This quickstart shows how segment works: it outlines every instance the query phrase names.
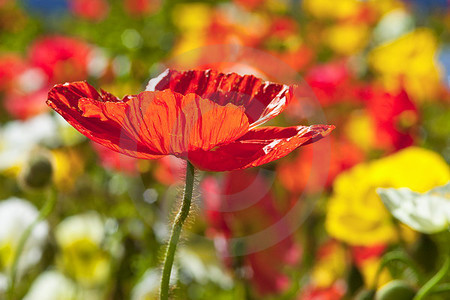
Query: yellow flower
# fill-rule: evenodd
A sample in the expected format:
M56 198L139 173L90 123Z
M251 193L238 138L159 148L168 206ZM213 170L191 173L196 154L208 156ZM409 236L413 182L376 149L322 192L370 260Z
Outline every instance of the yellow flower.
M377 258L372 258L367 260L360 266L360 270L362 274L366 288L372 288L375 283L376 275L378 271L380 265L381 259ZM388 269L384 268L379 276L377 284L377 287L381 287L387 283L392 279L390 275Z
M378 15L383 15L392 11L396 9L400 9L405 8L405 3L399 0L368 0L367 2L370 8L375 11Z
M353 16L357 14L364 3L358 0L341 0L337 1L333 0L303 0L303 8L312 15L317 18L324 19L344 19Z
M369 31L368 26L361 24L350 24L344 23L342 24L338 24L327 29L324 34L324 39L326 44L333 50L339 54L348 55L356 53L362 50L367 44L369 35Z
M84 162L79 152L76 150L68 148L69 149L62 149L52 150L53 164L54 169L53 178L54 182L59 190L70 190L74 185L77 179L82 173L84 169Z
M376 193L376 187L391 187L396 188L407 187L419 192L424 192L436 186L445 184L450 178L450 171L448 165L437 153L417 147L409 147L390 156L371 162L358 165L350 170L340 174L336 179L333 186L333 194L327 206L326 229L331 236L353 245L371 245L392 242L398 240L398 232L392 222L391 216Z
M344 129L348 138L356 145L365 151L369 151L375 147L376 136L375 131L375 125L370 117L366 111L362 110L360 111L354 111L350 114L347 122Z
M59 224L55 231L55 235L57 243L61 251L60 252L57 261L60 268L71 277L80 283L86 286L93 286L105 283L109 275L111 258L109 253L102 248L102 243L105 237L105 223L97 213L91 212L85 214L73 216L66 219Z
M0 242L0 269L6 269L7 266L8 268L12 265L15 252L14 245L13 247L13 242L9 240L5 241Z
M211 14L212 14L210 6L205 4L199 3L190 3L188 4L181 4L177 5L173 11L173 21L177 27L183 30L189 30L198 31L202 30L209 25L210 19Z
M194 4L189 4L177 5L173 11L173 19L175 24L179 29L182 34L180 39L177 44L174 51L174 56L176 56L203 46L206 38L205 34L208 26L210 25L212 12L210 6L200 3L196 3Z
M327 253L321 257L320 254L317 262L316 262L312 271L312 276L315 286L322 288L326 288L330 286L337 280L343 277L346 271L347 265L347 255L344 247L337 242L333 240L324 246Z
M91 240L87 238L83 238L81 239L77 239L70 243L62 246L63 248L61 249L63 254L58 261L69 275L81 283L88 286L103 282L107 278L110 268L110 260L107 252L103 250Z
M383 85L389 90L394 91L400 89L403 85L406 90L412 97L418 101L429 100L437 96L441 85L440 80L440 74L436 59L435 60L438 46L437 41L430 29L418 29L408 33L393 41L388 42L372 50L368 58L370 66L377 72Z

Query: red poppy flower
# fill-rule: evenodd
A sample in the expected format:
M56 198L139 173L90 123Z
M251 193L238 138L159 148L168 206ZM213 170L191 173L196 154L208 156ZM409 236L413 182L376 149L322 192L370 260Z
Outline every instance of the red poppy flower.
M330 154L330 158L329 162L321 163L320 167L312 169L314 156L317 155L321 157L329 152L329 147L325 140L319 142L314 146L308 146L302 149L293 160L284 161L276 166L281 184L290 192L296 195L306 192L315 193L320 192L323 187L329 188L338 174L350 168L364 160L364 152L352 143L343 138L338 139L330 137L330 145L333 150ZM304 190L308 185L308 191Z
M346 292L347 287L346 287L345 283L341 281L336 281L332 286L324 288L311 285L306 287L303 292L298 299L301 300L338 300L343 298Z
M389 92L377 86L369 86L361 91L361 98L366 101L367 110L375 128L376 138L374 142L376 147L390 152L402 149L407 147L413 145L417 137L417 126L420 118L418 109L408 95L404 90L397 92Z
M364 262L370 259L375 258L380 258L383 254L387 248L387 244L374 244L376 245L366 246L352 246L350 250L351 250L351 254L354 261L357 266L360 267L364 264Z
M157 11L161 5L161 1L159 0L124 0L124 7L125 9L130 15L135 16L143 16Z
M45 104L44 101L47 95L47 88L43 88L29 93L18 90L14 90L6 94L3 105L10 115L16 119L24 120L30 118L48 110L48 108Z
M87 67L92 50L91 46L81 40L70 37L56 35L54 36L44 36L34 41L30 48L29 56L32 66L40 68L44 71L49 79L49 82L56 82L68 80L79 80L82 78L86 78L88 72Z
M94 21L98 21L102 20L107 16L109 9L109 5L107 1L103 0L69 0L69 6L71 10L74 15L82 18Z
M189 160L197 167L204 170L217 171L237 170L261 165L283 157L298 147L311 143L324 137L333 130L335 126L327 125L297 126L284 128L276 127L257 127L281 113L293 95L293 87L263 81L251 75L241 76L233 73L225 74L209 70L180 72L169 70L149 82L147 90L137 95L126 96L120 99L104 91L98 92L86 82L78 82L56 85L49 93L48 104L65 118L72 126L91 139L113 150L142 159L153 159L168 155L172 155Z
M285 273L285 266L295 267L299 262L301 255L301 248L291 233L295 231L283 216L287 212L274 206L276 202L269 183L264 177L247 170L226 173L221 185L215 177L208 177L203 180L201 186L204 199L206 217L209 227L207 232L222 242L216 243L218 251L228 267L236 267L239 263L249 271L248 278L257 295L279 294L289 288L291 281ZM277 229L266 231L265 238L266 242L274 239L272 246L269 241L268 247L259 251L250 251L235 261L230 255L235 245L231 239L246 237L268 229L270 227ZM280 235L288 235L280 241L275 243ZM252 246L245 243L241 246L251 248Z
M346 102L359 102L358 96L356 93L358 90L358 85L346 61L336 61L325 64L312 67L305 76L305 80L312 89L321 105L326 106L330 106L337 103Z
M249 10L253 10L261 6L265 1L266 0L234 0L234 2L238 5L242 6L244 8Z
M134 158L120 154L120 153L113 151L97 143L92 143L93 148L99 157L101 163L104 168L116 171L119 171L129 175L136 175L138 168L138 161Z
M155 161L157 162L154 170L153 171L153 175L156 180L160 183L167 186L183 183L182 179L185 174L185 164L182 159L177 158L172 156L167 156Z
M0 91L10 90L13 85L13 82L17 75L22 72L27 68L27 63L21 57L14 54L6 54L0 56Z

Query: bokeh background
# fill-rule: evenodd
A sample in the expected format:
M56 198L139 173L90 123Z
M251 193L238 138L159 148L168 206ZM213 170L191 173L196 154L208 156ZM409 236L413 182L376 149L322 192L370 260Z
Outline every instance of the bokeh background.
M184 163L170 156L157 161L138 161L113 152L84 138L45 105L48 90L55 84L83 79L120 97L141 92L149 80L171 65L209 68L255 75L271 81L281 77L275 72L282 66L300 77L297 83L305 90L272 124L283 126L310 123L313 115L320 115L322 121L337 126L331 135L319 143L298 149L286 157L261 168L228 173L198 173L195 208L178 252L172 294L177 299L371 299L370 291L397 283L403 300L437 272L450 246L449 230L435 234L422 234L393 218L375 191L379 187L408 188L421 193L450 182L450 2L445 0L300 0L169 1L155 0L0 0L0 299L7 299L12 273L16 273L13 299L42 300L83 299L157 299L161 261L168 230L183 184ZM251 50L272 57L267 63L272 73L251 62L251 54L239 59L222 58L219 49ZM275 241L255 250L247 238L276 224L281 225L265 238ZM18 262L17 257L20 241L27 227L31 230ZM285 216L295 208L299 222L287 222ZM449 291L434 294L430 299L450 299Z

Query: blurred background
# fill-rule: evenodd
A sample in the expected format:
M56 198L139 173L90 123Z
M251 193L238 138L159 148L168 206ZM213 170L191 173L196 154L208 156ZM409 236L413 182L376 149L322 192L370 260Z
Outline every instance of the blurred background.
M429 234L394 219L377 194L375 188L407 188L422 193L450 182L450 2L446 0L302 0L167 1L157 0L0 0L0 207L0 299L54 300L65 299L157 299L161 262L168 230L183 184L184 164L172 156L155 161L140 161L117 154L85 138L45 105L48 91L56 83L84 80L119 97L143 91L147 82L169 66L233 71L275 81L295 75L303 93L271 124L282 126L308 124L315 120L338 127L326 140L298 149L285 158L257 169L220 173L199 172L194 211L177 255L172 285L174 299L372 299L375 290L399 293L384 299L409 299L442 265L443 256L450 252L449 231ZM450 299L448 288L434 294L428 299ZM448 211L447 228L450 221L449 206L436 207ZM262 232L265 238L251 238Z

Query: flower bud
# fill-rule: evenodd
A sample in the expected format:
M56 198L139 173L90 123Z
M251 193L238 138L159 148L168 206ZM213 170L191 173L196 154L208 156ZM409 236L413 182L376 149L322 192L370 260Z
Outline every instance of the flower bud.
M23 169L20 175L20 181L22 185L26 188L33 189L40 189L45 187L50 184L51 180L52 180L53 170L51 159L48 153L42 150L37 150L31 154L27 164Z
M375 299L378 300L411 300L415 297L416 292L410 285L403 281L399 280L393 280L382 287L376 292Z

